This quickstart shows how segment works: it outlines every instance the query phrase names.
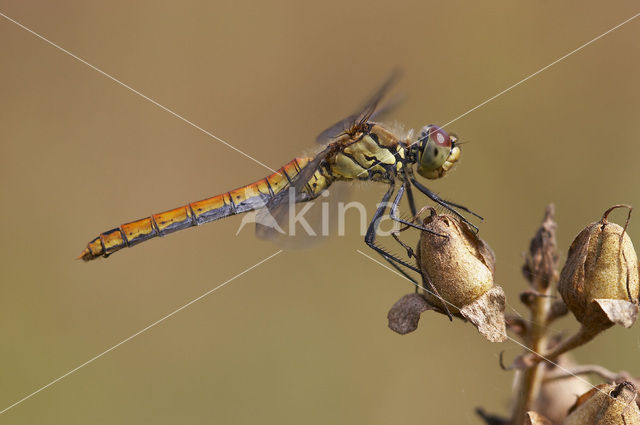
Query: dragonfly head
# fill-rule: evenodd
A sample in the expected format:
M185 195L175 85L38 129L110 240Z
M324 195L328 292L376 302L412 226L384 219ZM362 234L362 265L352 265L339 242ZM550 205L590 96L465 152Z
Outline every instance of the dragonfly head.
M442 129L434 125L427 125L421 129L419 137L416 143L417 149L417 162L418 166L417 170L420 175L429 179L436 179L442 177L458 161L461 152L460 148L456 144L457 138L453 135L449 135Z

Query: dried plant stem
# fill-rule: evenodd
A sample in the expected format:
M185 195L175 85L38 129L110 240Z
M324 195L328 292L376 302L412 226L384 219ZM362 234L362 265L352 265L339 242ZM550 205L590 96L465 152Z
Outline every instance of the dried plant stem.
M525 423L525 415L527 411L531 410L531 406L538 396L539 391L542 383L544 363L539 363L520 372L516 393L517 398L513 409L511 425L521 425ZM544 296L539 296L531 305L531 322L525 343L528 348L537 353L543 352L547 345L547 319L551 306L551 298ZM543 295L548 295L550 291L548 287L538 291Z
M529 254L522 271L529 282L530 287L528 292L536 295L524 304L530 309L530 322L522 336L525 344L533 353L541 353L547 350L548 326L553 316L551 291L558 278L557 267L558 257L555 236L557 225L555 221L555 208L552 204L547 206L542 224L530 244ZM511 417L511 425L523 425L526 420L526 413L531 409L534 402L538 397L542 382L545 363L537 363L521 371L516 386L516 398Z
M600 328L591 328L582 326L575 334L559 343L553 350L545 354L546 358L554 362L560 355L572 350L592 340L602 329Z

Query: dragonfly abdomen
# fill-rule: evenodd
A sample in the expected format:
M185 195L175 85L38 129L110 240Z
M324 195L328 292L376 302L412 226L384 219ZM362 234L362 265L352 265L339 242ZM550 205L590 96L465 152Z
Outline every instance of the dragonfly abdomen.
M199 225L233 215L251 211L261 208L276 194L284 190L309 162L313 158L295 158L274 173L258 181L231 191L209 198L187 204L177 208L124 224L118 227L102 233L91 241L87 245L79 257L86 261L92 260L101 256L106 257L123 248L133 246L157 236L163 236L176 231Z

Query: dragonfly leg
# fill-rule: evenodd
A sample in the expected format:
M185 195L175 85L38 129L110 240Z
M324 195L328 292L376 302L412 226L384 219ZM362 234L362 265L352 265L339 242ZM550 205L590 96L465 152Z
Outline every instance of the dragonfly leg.
M405 182L400 187L392 205L390 209L390 217L394 220L402 223L406 225L406 227L400 231L403 231L410 227L416 228L429 233L446 238L448 236L439 234L423 227L406 221L397 217L397 209L405 190ZM450 320L452 320L452 316L445 301L440 295L437 289L426 275L426 279L422 279L426 282L429 289L422 287L441 301L443 308ZM403 243L396 234L400 232L395 232L391 234L397 242L407 250L407 255L411 258L412 256L417 258L412 248ZM419 216L416 214L413 219L414 220ZM417 293L418 286L416 286L416 291Z
M406 181L405 186L406 184L406 193L412 216L415 217L418 215L417 210L414 199L413 193L410 182Z
M415 280L409 276L397 266L399 265L403 266L411 270L420 273L418 268L395 256L387 251L383 248L376 245L375 240L380 221L387 207L389 200L395 189L393 183L383 197L369 225L365 238L365 243L371 248L377 252L386 260L391 264L406 277L416 284L417 284Z
M484 218L478 214L464 206L447 200L441 200L447 204L471 214L481 220L484 220Z
M405 220L397 216L397 212L399 204L405 192L406 185L404 182L400 187L396 196L391 206L390 211L390 215L391 219L407 226L439 236L447 238L447 236L435 232L420 225ZM414 220L417 216L417 214L414 214Z
M440 295L437 289L433 284L426 273L423 277L423 281L427 282L428 289L423 286L416 283L415 292L418 293L418 289L422 289L430 293L438 298L442 303L443 310L445 311L450 320L452 320L452 316L446 302ZM397 231L392 232L392 236L401 246L407 250L407 254L409 258L413 257L417 259L414 250L406 244L400 239L398 234L410 228L409 227L405 227ZM396 267L399 271L399 267L392 263Z
M419 283L397 264L393 260L389 258L385 255L383 255L383 258L397 271L401 274L407 279L412 282L412 283L415 287L415 288L416 293L421 286Z
M400 233L409 229L409 226L406 226L398 230L391 232L391 235L397 243L403 247L406 250L408 258L417 258L413 249L402 241L398 236ZM418 289L422 286L418 284L416 280L407 275L399 266L389 259L385 258L390 264L414 283L415 287L415 292L418 293Z
M417 258L417 257L412 247L409 246L402 241L399 237L399 233L408 229L408 227L405 227L397 231L392 231L391 235L397 243L401 245L406 251L409 258Z
M442 306L449 319L452 320L452 316L446 302L440 295L437 289L433 284L426 273L423 276L423 281L426 281L429 290L423 286L416 283L415 288L415 292L418 293L418 289L422 289L432 294L442 302ZM399 238L398 234L403 231L407 230L410 227L406 227L398 231L392 232L392 236L401 246L407 250L407 254L409 258L413 257L417 259L414 250L406 244ZM399 266L393 264L399 271Z
M399 234L407 230L412 227L407 225L397 230L391 232L391 235L397 243L403 247L407 252L408 257L412 259L412 257L417 259L417 256L414 251L412 247L409 246L400 239ZM422 214L425 210L429 209L433 210L433 208L424 206L414 216L412 219L413 222L417 222L417 220Z
M471 227L477 232L479 229L472 223L467 220L462 214L458 212L455 208L459 208L472 214L480 218L480 216L472 212L465 207L444 200L437 195L419 182L412 175L411 179L412 183L424 194L429 197L433 201L442 206L454 214L458 217L465 223Z

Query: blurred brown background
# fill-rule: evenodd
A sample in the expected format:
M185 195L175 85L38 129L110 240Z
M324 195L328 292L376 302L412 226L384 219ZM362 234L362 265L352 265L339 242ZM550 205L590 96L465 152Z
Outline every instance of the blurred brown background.
M0 410L275 252L277 248L245 231L235 237L240 216L166 237L88 264L73 260L90 238L116 225L246 184L266 175L268 171L13 24L0 17L0 171L1 183ZM397 89L409 97L392 117L410 127L446 122L638 12L637 2L492 2L372 2L162 2L0 1L0 11L274 168L313 148L315 134L351 111L397 66L406 72ZM431 314L423 317L419 331L402 338L386 328L386 310L411 287L355 251L359 248L369 253L356 229L313 249L283 253L0 416L0 424L170 424L193 423L256 424L374 424L477 423L474 406L504 413L509 399L512 374L498 369L498 352L510 359L521 351L514 343L489 344L470 326ZM431 188L482 213L481 235L498 255L497 281L505 287L512 308L524 312L519 303L521 257L549 202L557 203L560 248L564 256L574 235L614 203L640 204L638 113L640 105L640 19L628 24L450 126L467 142L457 171ZM610 331L576 353L581 361L639 373L637 328ZM383 194L383 186L359 185L353 195L372 207ZM628 232L638 244L640 223L633 221ZM556 326L572 329L575 323L568 319Z

